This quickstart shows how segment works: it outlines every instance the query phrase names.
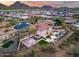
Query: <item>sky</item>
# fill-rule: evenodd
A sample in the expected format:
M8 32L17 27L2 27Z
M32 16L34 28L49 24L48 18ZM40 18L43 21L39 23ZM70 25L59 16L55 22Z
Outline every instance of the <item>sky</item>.
M79 7L79 2L77 1L22 1L20 2L28 5L31 6L38 6L49 5L53 7ZM8 6L9 6L15 3L15 1L0 1L0 3L4 4Z

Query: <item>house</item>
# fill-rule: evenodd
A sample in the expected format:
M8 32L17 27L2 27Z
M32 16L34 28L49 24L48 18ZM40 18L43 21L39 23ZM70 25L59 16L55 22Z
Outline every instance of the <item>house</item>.
M45 41L49 43L51 42L54 43L56 41L65 34L65 30L64 29L54 28L53 29L54 23L52 21L46 20L47 21L42 20L40 21L39 21L35 24L33 25L35 26L37 30L36 33L31 36L30 35L25 37L26 38L20 39L23 41L21 41L25 46L30 47L40 41L39 37L40 38L45 38Z
M22 16L18 18L25 19L29 18L30 17L26 15L22 15Z
M72 25L75 26L77 28L79 28L79 21L78 21Z
M77 21L72 18L70 17L65 17L65 18L64 22L68 24L73 24Z
M1 28L0 31L0 42L1 44L3 40L6 40L15 35L19 32L18 31L14 29L10 28Z
M47 36L48 29L51 27L47 24L48 23L40 22L36 24L35 25L37 29L37 30L36 34L44 37Z
M73 25L78 28L79 28L79 23Z
M35 24L35 25L37 29L37 33L36 34L40 35L45 37L45 36L49 35L52 31L53 25L54 27L54 22L50 20L44 20L46 21L42 20L38 22Z
M53 16L49 15L41 15L41 17L46 18L51 18Z

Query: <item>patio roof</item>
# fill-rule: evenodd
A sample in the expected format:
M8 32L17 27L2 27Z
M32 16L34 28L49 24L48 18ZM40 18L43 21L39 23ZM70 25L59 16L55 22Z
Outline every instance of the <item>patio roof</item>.
M35 44L36 44L36 40L30 37L31 38L27 38L22 42L25 46L29 47Z

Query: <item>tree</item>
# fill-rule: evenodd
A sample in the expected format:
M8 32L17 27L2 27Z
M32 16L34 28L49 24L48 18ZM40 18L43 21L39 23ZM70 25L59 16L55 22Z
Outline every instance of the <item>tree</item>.
M20 57L24 57L26 54L26 50L23 49L19 51L16 53L16 56Z
M37 30L35 26L33 25L32 25L28 27L28 32L34 34L35 34Z
M5 18L0 16L0 21L1 23L4 19Z
M41 19L41 17L33 16L30 18L27 19L31 22L30 23L34 24L36 22Z
M72 54L74 57L79 57L79 47L75 47L74 49L73 47Z
M67 25L66 24L63 19L64 18L57 18L53 21L57 22L55 23L57 26L61 26L65 28L66 28Z
M73 34L67 39L67 43L68 42L75 45L75 44L79 43L79 30L75 30Z
M36 55L36 51L33 49L31 49L28 53L27 55L31 57L34 57Z

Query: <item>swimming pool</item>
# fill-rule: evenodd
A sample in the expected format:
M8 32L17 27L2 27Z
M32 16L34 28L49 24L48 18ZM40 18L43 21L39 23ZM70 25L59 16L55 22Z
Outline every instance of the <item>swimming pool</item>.
M17 23L14 27L16 29L21 29L30 25L29 23L25 22L21 22Z

